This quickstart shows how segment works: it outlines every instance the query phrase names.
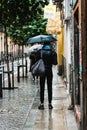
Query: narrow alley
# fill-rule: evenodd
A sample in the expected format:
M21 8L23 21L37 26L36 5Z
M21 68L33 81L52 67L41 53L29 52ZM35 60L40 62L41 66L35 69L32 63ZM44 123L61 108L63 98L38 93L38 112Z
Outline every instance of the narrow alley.
M38 110L39 100L39 81L32 81L32 78L30 73L28 73L28 78L21 78L19 84L17 81L16 83L17 79L15 76L15 89L9 90L3 90L3 97L4 98L0 99L0 130L78 130L76 121L74 113L74 111L70 110L68 110L68 106L70 105L70 98L68 92L67 94L67 89L62 79L62 77L57 75L57 67L53 66L53 75L54 73L53 82L53 109L51 110L48 109L47 94L47 90L45 86L45 109L43 110Z

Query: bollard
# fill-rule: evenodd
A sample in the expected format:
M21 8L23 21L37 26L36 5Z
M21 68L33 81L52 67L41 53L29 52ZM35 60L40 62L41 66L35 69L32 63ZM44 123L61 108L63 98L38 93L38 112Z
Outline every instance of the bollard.
M12 61L12 88L14 88L14 63Z
M25 74L27 78L27 60L26 61L26 68L25 72L26 74Z
M17 78L18 77L17 79L19 79L16 81L20 82L20 73L19 75L20 71L20 67L19 64L17 69L19 70L17 70L18 74Z
M26 61L26 65L18 65L17 68L17 73L18 71L17 76L17 81L20 82L20 68L23 67L24 68L25 66L25 77L27 77L27 63ZM24 76L23 77L24 79Z
M0 72L0 97L2 97L2 72Z

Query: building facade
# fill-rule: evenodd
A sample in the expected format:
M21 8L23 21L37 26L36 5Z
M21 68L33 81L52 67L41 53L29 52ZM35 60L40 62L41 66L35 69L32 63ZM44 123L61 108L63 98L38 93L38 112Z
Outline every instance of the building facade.
M70 91L69 91L71 94L71 104L73 107L75 111L75 115L77 120L78 128L78 129L83 130L87 130L87 87L86 83L87 77L87 6L87 1L85 0L73 0L71 1L65 0L65 13L64 22L65 20L64 28L65 32L64 33L65 37L64 35L64 51L65 49L64 57L66 65L64 69L66 70L66 80L69 87L68 87ZM69 4L71 7L71 19L68 17L66 17L68 13L68 16L69 16L70 11L69 8ZM70 67L68 66L70 63ZM70 24L71 22L71 26ZM69 76L70 73L70 77ZM70 80L68 79L70 78Z

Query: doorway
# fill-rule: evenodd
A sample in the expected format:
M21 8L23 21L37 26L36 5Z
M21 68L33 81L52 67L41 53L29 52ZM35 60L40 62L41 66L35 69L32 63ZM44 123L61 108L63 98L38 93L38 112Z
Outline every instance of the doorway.
M79 18L78 9L77 9L74 15L74 62L75 76L75 104L81 105L80 104L80 79L79 76L80 78L79 73L79 62L80 64L79 57L79 27L78 29L79 25Z

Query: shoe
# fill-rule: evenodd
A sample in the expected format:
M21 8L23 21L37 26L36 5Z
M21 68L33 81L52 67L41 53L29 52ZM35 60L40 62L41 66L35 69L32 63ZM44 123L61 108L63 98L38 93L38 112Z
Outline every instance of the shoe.
M49 109L53 109L53 107L50 103L49 105Z
M44 110L44 105L42 104L41 103L38 107L38 109L43 110Z

